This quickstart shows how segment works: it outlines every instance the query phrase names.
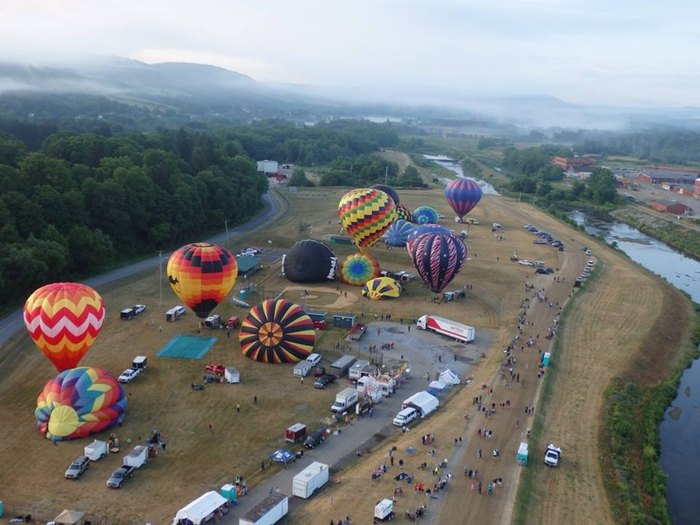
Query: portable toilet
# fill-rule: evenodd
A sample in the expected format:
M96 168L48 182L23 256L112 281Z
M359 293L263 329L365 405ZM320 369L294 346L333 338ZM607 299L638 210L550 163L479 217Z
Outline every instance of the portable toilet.
M545 352L543 355L542 361L542 365L546 367L547 367L550 365L550 361L551 355L549 352Z
M355 315L351 314L333 314L333 326L341 328L352 328L355 324Z
M522 466L526 466L528 462L528 443L522 441L519 446L516 458L517 463Z
M239 298L240 300L244 300L247 299L249 293L249 289L248 288L244 288L239 291Z
M220 489L220 495L227 499L228 501L232 502L237 503L237 492L236 487L232 484L224 484Z

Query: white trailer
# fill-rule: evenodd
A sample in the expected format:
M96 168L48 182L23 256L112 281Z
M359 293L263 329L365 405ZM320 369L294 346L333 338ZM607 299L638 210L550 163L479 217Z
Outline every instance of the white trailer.
M295 364L293 370L293 375L297 377L304 377L308 375L313 366L311 362L306 360L302 360Z
M417 319L417 329L422 330L426 330L443 335L464 343L470 343L475 341L476 333L474 328L470 326L433 315L424 315Z
M292 495L305 499L309 498L328 482L329 478L329 465L318 462L314 462L303 470L293 478L292 487Z
M146 463L148 454L148 448L143 445L136 445L123 459L123 466L138 468L142 467Z
M356 361L350 368L348 374L349 379L353 380L354 379L359 379L362 375L363 370L370 365L370 362L366 360L361 359Z
M260 502L242 516L239 520L239 525L272 525L284 517L288 512L288 502L289 498L286 494L275 493Z
M224 370L224 379L227 383L234 384L240 383L240 374L235 367L226 367Z
M402 408L413 407L419 411L422 419L437 409L439 405L439 401L436 397L425 391L422 391L414 394L402 402Z
M95 440L89 444L84 447L84 455L88 457L92 461L96 461L105 456L109 453L108 444L107 442L99 440Z

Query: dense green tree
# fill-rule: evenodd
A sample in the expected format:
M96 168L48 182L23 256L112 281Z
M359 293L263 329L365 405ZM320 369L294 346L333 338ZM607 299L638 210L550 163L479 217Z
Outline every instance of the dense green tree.
M306 176L305 170L301 168L295 168L288 182L289 186L306 187L312 187L314 186L313 182L309 180Z

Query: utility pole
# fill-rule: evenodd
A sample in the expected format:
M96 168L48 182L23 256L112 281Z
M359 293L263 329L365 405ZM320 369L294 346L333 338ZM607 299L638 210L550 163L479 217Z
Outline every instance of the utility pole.
M388 183L388 166L389 165L385 166L385 179L384 184L387 185Z
M226 240L227 244L231 245L230 244L230 240L228 227L227 222L227 220L223 221L225 222Z
M162 306L162 250L159 250L159 306L163 307Z

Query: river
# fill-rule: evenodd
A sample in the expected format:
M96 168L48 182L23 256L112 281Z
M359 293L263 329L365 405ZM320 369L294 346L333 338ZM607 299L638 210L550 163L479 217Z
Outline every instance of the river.
M439 155L437 156L424 154L423 157L434 162L439 165L455 173L459 178L465 178L461 165L455 160L445 156ZM498 195L498 193L494 187L489 183L474 177L469 177L478 182L484 194L491 195Z
M700 500L694 491L700 484L700 389L700 362L696 361L683 373L677 397L667 411L660 428L661 440L661 466L667 477L667 499L673 524L700 523ZM634 261L664 278L673 285L689 294L693 301L700 303L700 263L677 252L664 243L646 235L623 223L589 223L583 213L575 212L570 215L579 225L583 224L587 233L601 236L609 243L613 242Z

